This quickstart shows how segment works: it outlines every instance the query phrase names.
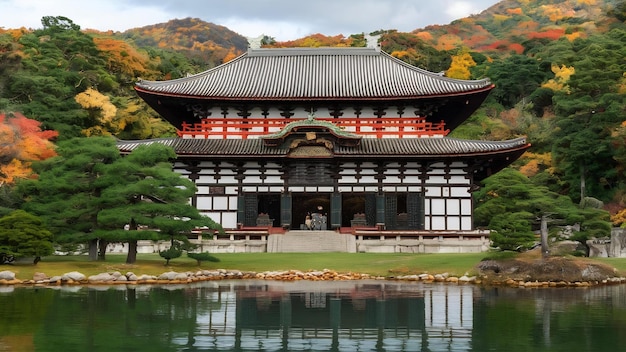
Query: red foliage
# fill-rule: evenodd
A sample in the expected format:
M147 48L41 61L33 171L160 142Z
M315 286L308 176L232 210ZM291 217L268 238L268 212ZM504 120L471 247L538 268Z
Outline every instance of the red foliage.
M57 155L51 140L58 136L58 131L42 131L40 127L40 122L26 117L19 113L13 113L8 116L4 113L0 113L0 184L5 183L14 183L16 178L26 177L32 174L30 167L30 161L43 160Z
M528 38L531 39L544 39L556 40L564 36L565 34L565 29L563 28L553 28L555 29L551 29L540 32L533 32L528 34Z

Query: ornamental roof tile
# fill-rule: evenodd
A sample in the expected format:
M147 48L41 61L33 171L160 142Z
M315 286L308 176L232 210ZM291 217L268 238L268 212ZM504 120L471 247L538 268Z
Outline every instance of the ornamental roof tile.
M461 80L449 78L413 66L375 48L283 48L281 49L251 49L246 53L229 62L195 75L183 78L165 81L150 81L140 80L136 85L137 90L159 95L187 97L206 99L241 100L275 99L294 100L413 98L431 96L447 96L491 89L492 85L489 80Z

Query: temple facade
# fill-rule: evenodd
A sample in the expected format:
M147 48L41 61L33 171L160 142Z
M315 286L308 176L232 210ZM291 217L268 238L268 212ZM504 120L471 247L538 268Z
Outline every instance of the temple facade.
M138 141L118 141L121 153L128 153L142 144L163 143L176 150L175 170L195 183L198 191L191 201L201 212L231 231L267 229L268 234L297 230L328 230L355 235L360 231L381 236L411 234L464 236L474 233L472 193L483 179L512 163L531 146L524 138L502 141L465 140L448 137L449 132L468 118L482 103L493 87L489 80L456 80L409 65L376 48L292 48L288 49L254 49L227 63L196 75L169 81L139 81L136 86L137 94L165 119L178 128L178 137Z

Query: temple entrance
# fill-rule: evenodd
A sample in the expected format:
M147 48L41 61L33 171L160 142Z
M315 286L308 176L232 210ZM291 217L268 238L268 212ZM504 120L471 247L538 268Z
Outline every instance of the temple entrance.
M292 219L291 228L295 230L306 230L306 216L314 217L316 213L326 216L326 223L325 228L317 228L323 230L330 229L330 220L329 218L331 213L330 204L330 193L293 193L292 196ZM320 219L311 219L313 224Z
M244 226L255 227L253 226L272 227L280 226L281 222L281 210L280 205L281 203L280 194L266 193L261 194L253 193L246 193L244 196L240 197L238 209L238 222Z
M375 226L376 222L376 193L350 193L348 194L342 194L342 210L341 226L346 227L358 227Z

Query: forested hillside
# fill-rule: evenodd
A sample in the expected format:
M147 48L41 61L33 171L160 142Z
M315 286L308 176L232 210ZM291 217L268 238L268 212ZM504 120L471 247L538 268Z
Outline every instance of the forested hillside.
M626 204L626 1L620 0L505 0L480 14L457 20L446 26L429 26L406 34L391 29L378 32L382 50L411 64L455 78L474 79L489 77L497 86L482 108L451 135L462 138L499 140L525 135L534 147L513 167L529 179L523 187L544 187L547 192L569 197L575 204L598 200L614 215L615 224L622 224ZM174 135L174 129L163 121L136 96L133 86L138 78L157 80L176 78L203 71L234 58L246 50L246 39L224 27L190 18L119 32L81 31L80 24L64 17L44 17L42 30L0 29L0 124L24 117L38 121L40 130L57 132L59 136L45 135L44 141L57 141L79 136L112 135L122 139L141 139ZM271 37L264 41L275 47L308 46L364 46L364 33L355 33L347 37L317 34L289 42L276 42ZM0 158L0 182L11 183L17 178L8 166L17 159L23 166L36 159L32 154L12 152L11 157ZM491 193L478 194L476 204L480 206L504 194ZM15 138L32 135L12 124ZM4 152L9 144L3 135L0 146ZM22 167L18 178L25 175Z

